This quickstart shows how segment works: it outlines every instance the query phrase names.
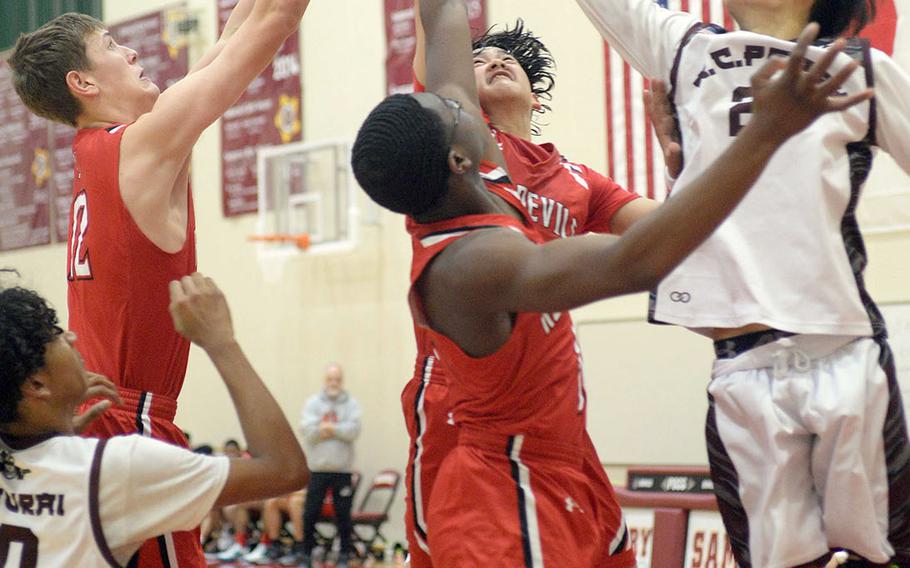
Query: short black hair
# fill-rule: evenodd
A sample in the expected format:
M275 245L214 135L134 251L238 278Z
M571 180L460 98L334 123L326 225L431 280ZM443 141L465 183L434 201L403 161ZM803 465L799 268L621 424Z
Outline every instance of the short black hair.
M490 28L482 35L473 40L473 48L475 52L490 47L496 47L512 55L523 69L529 78L532 92L540 99L552 100L551 92L555 85L555 62L551 53L542 41L529 30L525 28L524 21L519 18L512 29L507 26L501 31L493 31L495 26ZM532 133L540 135L540 130L532 115ZM541 109L534 109L535 113L543 113L551 109L548 105L541 103Z
M239 450L240 446L239 442L235 439L230 438L232 439L229 439L225 440L224 445L223 447L226 448L231 445L237 447Z
M45 353L47 345L62 333L55 310L50 307L45 299L34 291L16 286L0 290L0 424L10 424L19 418L18 405L22 398L22 386L28 378L32 376L45 366ZM8 273L15 271L1 270Z
M810 14L810 21L818 22L820 26L819 37L835 38L845 34L856 35L868 24L875 19L876 11L876 0L816 0Z
M450 172L448 165L449 146L446 141L445 127L439 115L424 107L413 96L397 94L388 97L372 110L358 132L352 151L351 161L354 174L359 184L376 203L394 212L417 216L432 210L441 202L447 191Z

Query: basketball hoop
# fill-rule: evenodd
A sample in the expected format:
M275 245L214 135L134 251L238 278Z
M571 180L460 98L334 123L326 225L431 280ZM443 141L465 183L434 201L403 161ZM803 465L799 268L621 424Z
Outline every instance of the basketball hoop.
M299 234L274 234L252 235L247 236L249 241L269 243L288 244L292 244L301 250L307 250L310 245L310 235L307 233L301 233Z

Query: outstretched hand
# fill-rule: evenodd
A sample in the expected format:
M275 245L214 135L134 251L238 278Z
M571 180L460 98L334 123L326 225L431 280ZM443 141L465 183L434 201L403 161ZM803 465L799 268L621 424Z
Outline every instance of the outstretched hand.
M234 343L234 333L229 309L225 297L213 280L197 272L170 283L170 313L176 329L179 333L194 343L207 350L229 344Z
M643 94L645 108L650 118L654 131L662 150L667 171L671 178L677 178L681 172L683 164L683 158L679 132L671 108L666 83L658 79L651 79L650 88L645 90Z
M86 402L90 400L101 398L102 400L94 404L85 412L73 416L73 429L76 434L81 434L85 429L108 409L115 404L123 404L115 384L107 378L99 374L86 372L88 386L81 402Z
M754 118L752 122L774 132L778 139L785 140L808 126L825 113L841 111L871 98L874 94L871 88L849 96L835 94L858 67L858 63L852 60L836 73L828 77L827 71L838 54L842 52L846 44L843 39L837 40L825 51L824 55L805 71L805 58L808 47L819 33L818 23L811 23L802 32L795 48L787 59L772 58L752 77L753 107Z

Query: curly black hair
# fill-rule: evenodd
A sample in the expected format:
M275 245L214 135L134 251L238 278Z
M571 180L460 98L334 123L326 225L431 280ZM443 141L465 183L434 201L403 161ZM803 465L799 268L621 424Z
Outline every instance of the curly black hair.
M447 162L449 148L441 118L432 111L425 108L411 95L396 94L388 97L373 109L359 130L351 152L352 169L359 184L376 203L394 212L418 216L435 208L447 194L450 171Z
M15 421L18 417L18 405L22 397L21 388L25 381L45 365L45 347L63 330L59 327L56 313L40 295L31 290L16 286L0 290L0 424L7 424ZM16 271L1 270L8 273Z
M501 31L493 31L495 26L490 28L472 42L474 52L490 47L496 47L512 55L523 69L529 78L532 92L540 99L547 100L552 100L551 92L555 85L555 62L549 50L539 38L525 28L524 21L519 18L511 29L507 26ZM540 129L535 119L537 115L532 115L532 132L536 135L540 135ZM540 109L534 109L534 113L542 114L550 109L549 105L542 103Z
M810 20L819 22L820 28L819 37L837 37L844 34L857 35L864 27L875 19L876 11L876 0L816 0L811 11Z

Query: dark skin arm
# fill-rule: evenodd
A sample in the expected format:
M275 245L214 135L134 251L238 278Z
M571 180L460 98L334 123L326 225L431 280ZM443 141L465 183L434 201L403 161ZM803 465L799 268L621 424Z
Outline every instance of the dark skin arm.
M230 394L252 457L248 459L231 459L229 474L224 487L216 502L216 507L275 497L298 490L307 484L309 475L306 459L293 431L281 409L248 360L235 339L229 310L224 296L211 279L196 273L170 284L171 303L170 310L177 331L204 349L221 376Z
M835 55L844 48L839 42L807 72L801 70L807 46L817 33L817 25L807 27L789 61L771 60L753 77L756 115L717 162L685 190L635 225L621 238L596 235L558 240L537 247L515 231L499 229L484 230L463 238L446 249L429 267L418 285L431 326L456 341L469 355L484 356L496 351L509 337L513 312L560 312L608 297L647 290L652 288L713 232L746 194L776 150L793 135L825 113L842 110L873 96L870 90L850 97L831 97L857 66L851 64L825 82L820 82Z

